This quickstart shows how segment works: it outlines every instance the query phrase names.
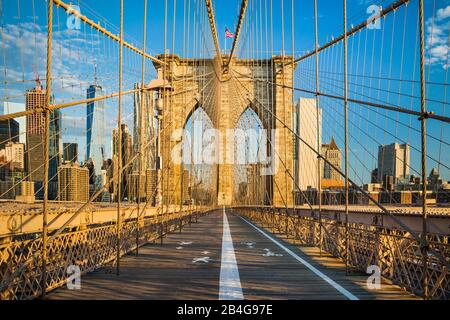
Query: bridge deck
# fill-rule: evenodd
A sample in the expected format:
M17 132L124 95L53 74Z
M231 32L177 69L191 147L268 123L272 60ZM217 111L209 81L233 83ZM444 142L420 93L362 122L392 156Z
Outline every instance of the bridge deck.
M327 256L320 257L317 249L294 246L273 235L266 236L262 232L227 210L227 218L234 248L236 266L230 258L230 246L222 250L222 242L224 226L223 213L219 211L203 218L199 223L185 228L182 233L172 234L165 239L162 247L159 243L146 245L140 249L139 256L131 255L124 257L121 261L121 273L118 277L112 269L106 267L82 277L81 290L69 290L63 287L49 294L48 299L218 299L222 287L222 292L233 275L237 265L243 297L247 299L347 299L354 296L360 299L411 299L416 298L395 286L383 282L381 290L371 291L366 288L366 275L346 275L344 265L337 259ZM239 295L239 283L230 289ZM221 278L221 262L230 268L222 267L225 271ZM223 250L228 253L224 259Z

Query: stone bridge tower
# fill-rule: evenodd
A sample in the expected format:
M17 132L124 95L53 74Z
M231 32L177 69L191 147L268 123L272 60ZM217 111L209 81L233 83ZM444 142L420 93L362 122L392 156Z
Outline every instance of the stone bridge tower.
M218 152L213 154L215 163L212 183L215 187L213 196L216 205L234 205L233 193L234 187L233 166L234 161L231 149L234 149L233 137L229 132L235 128L242 114L250 107L257 114L268 134L267 155L271 160L267 170L273 170L272 174L265 175L266 185L264 203L278 206L293 205L293 183L285 167L293 174L293 157L294 147L292 134L274 116L291 127L293 120L293 100L291 87L293 86L292 69L296 67L292 62L292 57L284 57L276 56L270 59L254 60L232 59L228 70L223 73L216 59L182 59L176 55L159 55L159 59L167 61L165 69L161 64L154 64L161 83L171 83L170 89L160 90L160 96L163 101L163 119L160 128L165 128L161 136L161 146L162 164L165 174L162 179L166 192L164 199L164 204L180 204L182 199L182 183L183 165L173 159L180 156L182 132L189 118L200 106L210 118L213 126L220 134L221 143L217 145Z

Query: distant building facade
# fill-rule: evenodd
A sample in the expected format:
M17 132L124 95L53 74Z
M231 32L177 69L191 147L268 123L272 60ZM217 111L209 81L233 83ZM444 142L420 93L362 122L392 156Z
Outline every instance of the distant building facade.
M64 163L78 163L78 144L76 143L64 143L63 146L63 159Z
M340 173L330 165L332 165L340 170L342 161L342 154L340 150L335 142L334 138L332 138L329 144L322 144L321 149L321 155L328 161L323 161L322 168L322 179L326 179L330 180L341 181L342 177Z
M147 169L146 172L146 197L151 206L155 206L156 204L157 189L158 173L156 169Z
M10 120L0 120L0 149L4 148L6 144L10 142L17 143L19 142L19 124L16 120L12 119L8 119Z
M3 115L20 112L26 111L26 107L24 103L18 103L6 101L4 101L3 104L0 104L0 114ZM23 117L18 117L13 119L18 122L20 131L19 134L19 142L25 144L26 142L26 136L25 132L26 124L26 116L21 116Z
M3 149L0 150L0 199L15 199L16 196L20 194L20 183L24 177L24 152L25 148L24 144L8 142Z
M59 169L59 176L58 201L66 201L87 202L89 199L89 171L86 167L81 167L77 164L73 163L69 163L62 165Z
M119 163L119 145L121 148L121 168L124 169L127 164L133 156L133 140L127 125L122 123L121 127L122 135L122 139L119 144L119 133L117 129L114 129L112 135L112 139L113 165L116 171ZM132 166L128 166L125 170L122 171L121 184L121 200L128 199L131 195L128 194L129 190L127 186L130 180L130 177L133 169ZM114 195L117 200L117 183L114 183ZM114 171L114 175L117 173Z
M402 144L394 143L392 144L379 146L378 151L378 170L377 175L378 182L385 182L385 179L388 183L386 184L396 184L403 181L409 180L410 174L410 146L407 144ZM393 177L391 179L387 177Z
M191 183L190 179L191 177L189 170L185 170L183 171L182 190L182 194L183 204L187 204L191 203L191 195L190 191Z
M5 145L3 150L2 148L0 151L0 162L2 163L6 163L10 164L15 168L23 171L25 168L25 145L21 143L14 143L10 142Z
M317 150L317 143L321 141L322 111L320 108L317 115L316 100L312 99L301 98L295 106L295 131L300 137L304 141L316 150ZM299 139L295 139L294 149L295 183L302 190L306 190L309 188L314 188L318 189L318 172L317 168L318 164L317 154L304 143L299 141Z
M101 176L101 169L103 162L103 158L105 150L104 132L105 130L105 109L103 99L98 101L92 101L87 103L86 108L86 155L85 160L87 161L91 159L94 167L96 177ZM97 85L91 85L87 90L87 99L91 99L103 95L103 88Z
M139 152L140 142L143 146L153 139L155 135L154 115L153 106L152 108L153 99L149 91L144 91L143 96L141 89L140 91L141 85L136 83L134 87L136 91L134 95L134 113L133 144L133 148L135 153ZM152 146L143 149L142 162L142 168L150 168L153 163L156 156L156 149ZM139 162L135 161L133 169L135 172L139 170L138 166Z
M26 167L29 181L34 181L36 184L35 189L37 193L37 197L43 199L43 183L45 174L44 161L49 161L49 170L48 174L49 184L49 199L53 200L57 197L58 181L58 168L61 163L61 114L60 110L55 110L50 113L49 140L49 159L44 159L45 120L45 114L41 112L37 112L27 115L26 120ZM32 90L28 90L26 94L26 111L44 107L46 103L46 93L40 87Z

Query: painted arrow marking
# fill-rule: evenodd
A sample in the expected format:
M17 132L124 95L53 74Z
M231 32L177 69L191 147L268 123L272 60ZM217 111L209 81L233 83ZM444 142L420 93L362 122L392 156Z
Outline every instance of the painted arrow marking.
M211 258L209 257L204 257L200 258L194 258L192 261L192 263L207 263L211 262Z

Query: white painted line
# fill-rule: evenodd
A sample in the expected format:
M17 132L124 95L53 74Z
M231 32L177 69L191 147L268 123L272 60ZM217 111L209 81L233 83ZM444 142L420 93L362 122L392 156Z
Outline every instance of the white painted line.
M224 206L223 211L223 231L222 248L221 259L220 282L219 300L243 300L244 298L242 290L238 268L232 239L228 221Z
M298 261L304 265L314 273L325 281L350 300L360 300L356 296L351 293L340 285L323 273L308 262L296 254L291 250L275 239L262 230L258 227L244 218L240 217L242 220L259 232L274 243L281 248Z

